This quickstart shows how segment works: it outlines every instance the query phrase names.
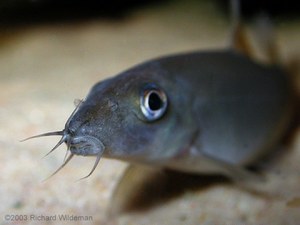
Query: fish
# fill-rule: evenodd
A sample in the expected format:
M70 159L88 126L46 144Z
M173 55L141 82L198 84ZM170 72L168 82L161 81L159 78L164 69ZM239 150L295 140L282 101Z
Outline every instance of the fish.
M56 135L61 136L60 140L48 154L52 152L65 142L67 148L67 153L64 162L53 174L57 173L61 169L75 156L90 156L97 157L92 169L85 179L93 173L102 157L121 160L134 164L141 164L156 168L165 168L186 173L205 174L221 174L236 180L243 180L258 177L254 173L248 170L247 166L252 165L264 156L270 154L287 131L293 114L293 94L291 83L285 70L278 65L267 65L256 62L248 56L233 48L228 49L196 51L159 57L134 66L108 79L98 82L93 86L84 100L80 101L62 130L38 135L25 139Z
M291 111L291 91L288 78L284 71L277 67L272 67L261 65L238 53L230 50L216 51L196 52L163 57L145 62L115 76L94 85L87 96L77 107L68 120L63 131L46 133L35 137L54 135L61 135L61 139L51 152L64 142L71 153L59 169L65 166L74 155L87 156L96 156L96 162L88 177L94 171L99 161L103 157L123 160L134 163L139 163L193 173L219 173L242 178L246 173L242 168L252 163L270 150L278 141L287 129Z

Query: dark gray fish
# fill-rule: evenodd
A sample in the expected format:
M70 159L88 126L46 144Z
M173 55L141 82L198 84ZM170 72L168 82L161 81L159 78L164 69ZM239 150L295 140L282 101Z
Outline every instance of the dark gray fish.
M96 162L89 176L95 169L101 157L121 159L130 162L139 163L193 173L218 173L225 174L237 179L241 179L250 175L242 168L252 163L272 149L278 142L287 129L292 112L291 91L287 75L278 67L261 65L238 53L228 50L187 53L155 59L134 67L112 78L97 83L91 90L85 100L81 102L70 117L62 131L43 134L34 137L53 135L62 135L61 139L51 152L64 142L71 153L59 170L75 155L90 156L96 156Z
M109 79L97 83L91 90L86 98L80 102L66 123L65 128L61 131L47 133L35 136L30 138L53 135L63 136L50 153L63 143L67 144L67 149L70 153L63 164L54 174L66 165L74 155L91 156L96 156L95 164L91 171L86 177L92 174L102 157L113 158L139 164L145 164L157 168L167 168L183 172L194 173L218 173L227 175L236 180L244 180L255 176L243 168L254 163L273 149L288 129L293 113L293 92L287 74L278 66L269 66L257 63L239 52L244 52L247 56L251 55L249 44L246 40L239 18L238 1L233 0L231 4L233 17L232 50L193 52L154 59L136 66ZM264 41L268 43L267 52L272 53L273 42ZM270 55L271 61L277 61L277 57Z

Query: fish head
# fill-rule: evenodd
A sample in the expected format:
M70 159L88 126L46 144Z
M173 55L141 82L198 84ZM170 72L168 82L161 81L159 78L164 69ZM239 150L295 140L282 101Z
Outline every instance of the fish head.
M66 125L65 130L70 138L65 142L69 142L71 152L78 155L97 155L98 152L105 148L103 155L104 157L121 159L126 161L149 162L165 159L176 155L179 150L184 148L184 144L189 136L189 132L192 122L188 114L190 101L186 101L178 96L179 87L176 87L176 80L170 76L163 70L149 66L142 66L125 72L113 78L97 83L91 90L76 112L70 117L69 121Z
M61 139L47 155L56 149L63 143L66 143L68 149L69 155L64 162L52 175L54 175L68 163L74 155L87 156L96 156L96 160L93 168L85 178L91 175L97 166L102 157L118 159L130 162L157 165L163 167L170 158L177 157L189 147L191 138L197 128L197 124L195 124L193 115L194 105L193 91L188 83L183 76L177 76L165 69L156 61L152 61L132 68L112 78L100 82L94 85L85 99L80 102L67 121L63 130L46 133L30 137L23 140L45 136L62 135Z

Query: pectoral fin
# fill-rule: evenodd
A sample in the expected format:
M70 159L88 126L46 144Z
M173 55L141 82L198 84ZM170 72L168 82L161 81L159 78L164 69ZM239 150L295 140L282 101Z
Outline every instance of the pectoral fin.
M131 211L143 210L143 203L140 202L148 200L141 200L141 198L145 198L145 195L150 202L152 197L148 195L153 192L148 189L154 189L159 187L153 185L155 182L157 185L157 180L163 179L163 171L155 168L137 165L130 165L125 171L123 175L120 179L113 193L111 198L110 209L110 214L113 215Z
M234 165L214 158L206 154L201 156L203 157L203 158L210 163L210 164L215 166L216 170L219 170L221 174L223 174L227 176L235 182L240 183L262 182L266 181L265 180L263 176L246 169L247 168L238 165Z
M216 185L227 183L228 181L225 177L219 176L206 176L202 174L198 174L182 173L174 170L170 170L154 167L156 168L137 165L130 165L122 176L113 193L110 204L110 215L113 216L128 212L136 212L146 210L174 199L185 193L189 192L205 190L210 187Z

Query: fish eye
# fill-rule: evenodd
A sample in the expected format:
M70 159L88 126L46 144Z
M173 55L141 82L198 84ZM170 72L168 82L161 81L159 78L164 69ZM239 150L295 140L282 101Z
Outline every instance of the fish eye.
M161 118L166 111L167 107L167 97L164 91L158 88L154 87L147 87L149 88L145 88L141 96L140 100L140 104L141 110L143 114L148 121L153 121L158 119Z

